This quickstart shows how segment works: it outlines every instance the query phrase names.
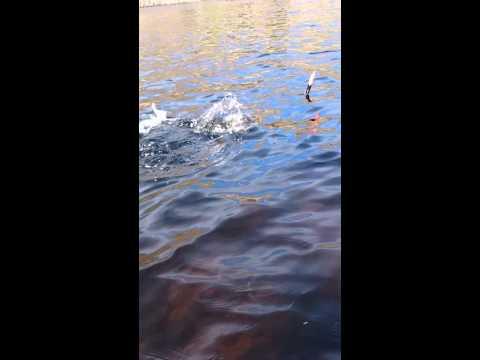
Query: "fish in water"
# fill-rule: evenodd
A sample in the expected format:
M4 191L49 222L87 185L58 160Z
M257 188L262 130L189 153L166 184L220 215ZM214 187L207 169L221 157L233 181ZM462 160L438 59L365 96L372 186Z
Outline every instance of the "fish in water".
M192 128L193 132L216 136L229 133L229 134L240 133L249 129L255 122L242 111L242 105L232 93L226 93L224 97L215 103L208 109L198 117L181 117L167 118L167 112L156 108L154 103L152 107L153 114L147 119L140 121L139 126L139 131L140 135L146 135L152 130L163 125L167 122L175 123L176 126L181 127Z
M305 96L308 101L311 102L310 97L309 95L314 82L315 77L316 73L316 71L313 71L310 76L307 87L305 91Z

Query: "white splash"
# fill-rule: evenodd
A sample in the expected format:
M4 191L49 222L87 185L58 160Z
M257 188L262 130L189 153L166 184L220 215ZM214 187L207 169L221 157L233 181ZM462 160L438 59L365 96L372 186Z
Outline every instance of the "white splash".
M194 132L212 135L232 134L241 132L246 130L252 126L253 121L242 112L242 104L238 102L237 98L231 93L226 93L224 97L219 101L215 103L199 117L191 119L178 117L167 119L167 112L156 108L155 104L152 104L152 110L154 114L147 119L140 121L139 126L139 133L143 135L148 134L151 130L160 126L167 122L173 122L177 121L177 126L189 126Z
M194 131L199 132L206 132L217 135L228 133L232 134L247 130L252 125L252 121L241 111L242 105L233 94L227 93L220 101L215 103L196 120L194 127Z
M156 104L152 104L152 110L154 114L149 117L151 118L140 121L139 126L139 133L143 135L145 135L149 133L152 129L159 126L164 122L167 120L167 112L163 110L158 110L155 105Z

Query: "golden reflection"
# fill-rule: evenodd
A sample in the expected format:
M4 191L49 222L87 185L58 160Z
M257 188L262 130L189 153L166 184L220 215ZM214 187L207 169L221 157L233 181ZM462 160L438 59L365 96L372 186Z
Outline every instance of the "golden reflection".
M272 197L270 196L272 195L256 196L252 196L236 194L223 194L222 197L228 200L231 200L239 202L241 204L250 204L255 203L266 200Z
M174 239L177 243L180 242L180 243L191 240L192 239L199 236L202 232L202 231L197 228L193 228L182 232L175 235Z
M152 205L141 211L141 215L140 218L142 219L146 217L151 213L157 209L164 204L174 199L175 198L174 196L170 196L170 197L163 198L163 199L156 202Z
M171 244L166 244L159 249L150 254L144 254L140 253L139 256L139 268L143 268L147 266L156 262L157 260L158 255L162 254L167 250L171 248Z
M196 185L200 187L205 189L210 188L213 184L214 183L210 180L205 182L201 182L200 179L196 178L192 179L188 179L181 182L175 185L175 188L178 189L183 189L191 186Z
M211 188L214 184L215 183L211 180L208 180L208 181L200 183L199 186L204 189L206 189Z
M250 68L252 64L267 65L278 68L297 68L308 74L314 70L333 79L340 80L340 70L329 63L319 65L315 55L303 62L295 60L296 56L265 56L269 54L304 54L309 52L336 51L340 42L340 0L296 1L283 0L246 2L247 1L208 1L172 6L140 9L140 40L139 55L141 68L153 70L141 76L149 83L159 83L160 89L141 88L140 97L158 103L182 100L194 93L215 93L253 89L263 86L263 77L255 74L238 74L241 67ZM213 80L220 75L222 79L230 79L231 81ZM161 83L167 80L175 80L167 85Z
M193 178L195 179L188 179L181 182L175 185L175 188L178 189L183 189L199 183L199 179Z
M156 198L161 194L165 192L170 191L172 187L178 190L184 189L188 187L196 185L204 189L208 189L214 185L214 182L211 180L201 180L197 178L193 179L188 179L172 185L168 185L160 189L139 197L139 203L142 204L147 202Z
M318 114L308 120L298 121L286 119L273 122L268 124L264 124L265 127L270 128L277 128L294 132L297 136L304 135L325 134L337 132L337 128L324 128L320 126L327 121L332 120L327 116L322 117Z
M153 104L150 102L140 102L139 105L139 109L140 111L151 106Z
M156 198L159 195L168 190L168 186L165 187L159 190L154 191L143 196L140 196L139 201L140 205L141 204L150 200L152 200Z
M335 241L331 242L328 242L320 243L317 245L316 246L317 249L341 249L341 241Z
M198 237L206 231L204 229L196 228L191 228L178 233L172 237L174 241L169 241L158 249L148 254L142 253L139 254L139 267L142 269L163 259L174 251L183 246L194 241Z
M320 148L324 150L334 150L340 148L341 144L340 139L339 141L333 142L324 143L319 145Z

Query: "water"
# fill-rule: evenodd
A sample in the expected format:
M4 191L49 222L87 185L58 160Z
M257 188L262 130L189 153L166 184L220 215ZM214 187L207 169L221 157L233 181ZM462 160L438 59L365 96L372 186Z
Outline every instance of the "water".
M155 125L139 134L140 259L140 359L340 359L340 201L341 197L340 98L340 1L281 0L241 1L213 1L140 9L140 99L139 122L150 121ZM302 97L311 71L317 71L309 102ZM151 109L152 102L158 107L157 116Z

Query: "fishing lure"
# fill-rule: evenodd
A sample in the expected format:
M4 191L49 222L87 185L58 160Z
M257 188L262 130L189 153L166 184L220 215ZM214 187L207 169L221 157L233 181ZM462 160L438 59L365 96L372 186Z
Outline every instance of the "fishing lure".
M307 87L305 91L305 97L310 103L311 101L310 97L309 95L314 82L315 77L316 73L316 71L313 71L310 76Z

